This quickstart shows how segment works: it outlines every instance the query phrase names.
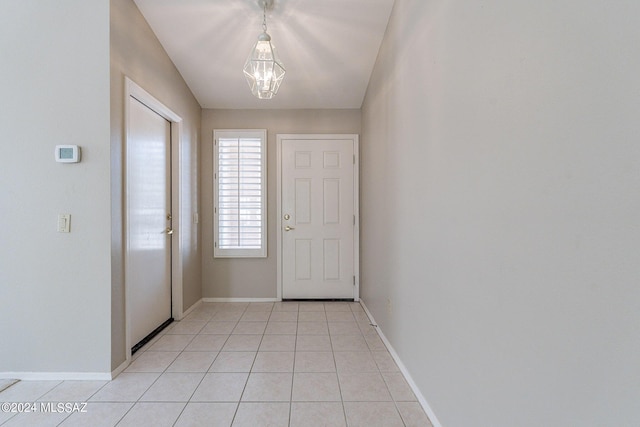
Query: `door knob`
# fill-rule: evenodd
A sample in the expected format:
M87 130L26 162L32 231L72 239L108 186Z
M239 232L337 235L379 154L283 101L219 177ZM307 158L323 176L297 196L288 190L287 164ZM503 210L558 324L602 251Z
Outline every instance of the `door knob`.
M286 231L290 231L296 229L294 228L289 226L285 226L284 230Z
M166 231L165 229L166 234L171 235L173 234L173 232L172 228L168 227L167 227Z

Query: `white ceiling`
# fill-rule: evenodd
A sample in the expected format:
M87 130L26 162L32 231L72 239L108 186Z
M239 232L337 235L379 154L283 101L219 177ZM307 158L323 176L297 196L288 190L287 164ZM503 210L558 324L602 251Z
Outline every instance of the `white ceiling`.
M278 108L284 109L331 108L360 108L387 24L394 0L275 0L274 9L267 11L268 31L286 69L286 74L277 96L270 100L258 100L252 95L242 72L243 65L262 28L262 10L257 0L135 0L135 2L203 108L230 109Z

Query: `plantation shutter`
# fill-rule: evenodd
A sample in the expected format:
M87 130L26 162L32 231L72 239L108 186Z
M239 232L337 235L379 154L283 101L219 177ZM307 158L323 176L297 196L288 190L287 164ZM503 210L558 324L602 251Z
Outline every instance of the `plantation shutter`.
M217 231L215 252L216 256L261 257L266 256L266 216L265 203L266 197L265 172L265 141L264 132L259 132L255 135L243 130L239 136L227 135L220 136L216 141L217 170L216 177L216 186L217 192L216 209Z

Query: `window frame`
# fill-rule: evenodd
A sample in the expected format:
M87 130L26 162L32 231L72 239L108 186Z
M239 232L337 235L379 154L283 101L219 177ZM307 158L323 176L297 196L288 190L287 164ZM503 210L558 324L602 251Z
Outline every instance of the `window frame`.
M267 258L267 137L267 129L216 129L213 133L213 158L214 172L213 177L214 195L213 206L214 213L213 217L214 223L213 237L214 243L214 258ZM218 243L219 233L219 174L220 170L219 163L219 146L218 142L221 138L240 139L245 138L260 139L261 157L261 248L250 249L240 248L220 248Z

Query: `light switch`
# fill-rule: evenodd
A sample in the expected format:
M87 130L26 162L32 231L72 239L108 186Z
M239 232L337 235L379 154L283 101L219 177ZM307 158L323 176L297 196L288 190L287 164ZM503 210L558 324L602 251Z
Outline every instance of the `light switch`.
M61 233L69 233L70 231L70 219L71 215L69 214L59 214L58 217L58 224L57 231Z

